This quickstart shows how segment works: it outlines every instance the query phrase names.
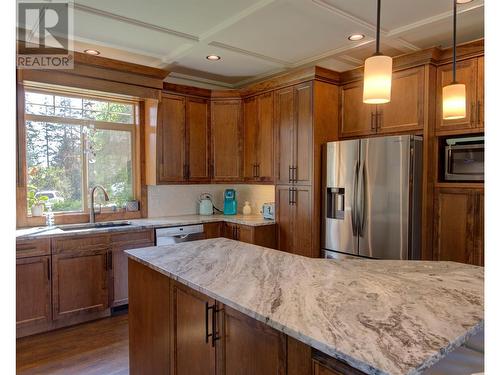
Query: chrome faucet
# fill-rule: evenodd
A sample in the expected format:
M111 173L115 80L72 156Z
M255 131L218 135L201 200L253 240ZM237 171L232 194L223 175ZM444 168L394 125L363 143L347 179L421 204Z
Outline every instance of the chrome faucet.
M95 208L94 206L95 192L97 189L101 189L104 195L104 197L105 201L109 201L109 197L106 191L102 185L96 185L91 189L90 196L90 223L95 223Z

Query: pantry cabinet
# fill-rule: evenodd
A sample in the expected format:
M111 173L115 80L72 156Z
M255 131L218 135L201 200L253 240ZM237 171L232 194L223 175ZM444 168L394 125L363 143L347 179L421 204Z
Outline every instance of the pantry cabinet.
M211 125L211 130L212 180L216 182L237 182L242 180L243 167L242 162L242 151L241 100L220 100L212 102Z
M398 134L404 132L415 132L422 131L424 126L425 82L425 66L393 72L391 98L390 103L379 105L372 105L363 103L363 81L358 81L344 85L341 90L341 114L340 135L344 138L366 136L377 134Z
M484 266L484 192L482 188L475 189L451 188L436 188L435 193L434 250L433 259L442 261L446 260Z
M244 99L243 104L243 126L244 130L243 165L243 174L245 181L254 182L272 182L274 178L274 108L274 97L272 92Z
M469 132L484 131L484 57L477 57L457 62L456 69L456 79L458 83L465 84L466 88L466 117L461 119L447 120L442 119L442 88L447 85L451 84L453 77L453 64L440 65L437 70L436 115L436 134L451 134Z

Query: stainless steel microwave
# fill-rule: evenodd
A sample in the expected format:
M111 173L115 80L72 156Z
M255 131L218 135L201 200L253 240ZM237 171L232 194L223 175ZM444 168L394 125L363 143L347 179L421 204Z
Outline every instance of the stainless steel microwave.
M445 152L445 180L450 181L484 181L484 137L471 137L469 138L463 138L449 139L446 141Z

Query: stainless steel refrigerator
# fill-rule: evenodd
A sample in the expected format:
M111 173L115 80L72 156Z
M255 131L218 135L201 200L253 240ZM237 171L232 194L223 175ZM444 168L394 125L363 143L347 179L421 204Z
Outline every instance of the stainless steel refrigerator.
M323 155L323 191L324 201L322 239L323 255L328 258L341 258L347 256L358 256L382 259L420 259L421 232L422 150L422 138L417 136L406 135L402 136L376 137L327 143Z

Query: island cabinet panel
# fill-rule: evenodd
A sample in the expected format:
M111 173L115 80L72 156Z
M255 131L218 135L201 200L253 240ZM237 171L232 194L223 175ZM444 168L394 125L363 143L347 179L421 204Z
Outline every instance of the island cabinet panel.
M128 304L128 267L127 256L125 250L150 246L154 246L154 231L151 229L140 231L134 231L116 234L111 235L111 251L109 255L109 267L111 271L110 278L111 276L110 284L112 287L110 290L110 302L111 308Z
M171 279L148 267L129 259L128 264L129 274L129 356L130 374L174 374L171 370L171 328L170 287Z
M216 333L216 329L213 317L217 313L213 310L217 308L214 300L181 284L176 282L171 282L171 326L170 330L172 333L172 374L181 375L207 375L216 373L216 352L215 343L210 335Z
M163 183L182 182L186 176L186 150L185 146L186 134L185 107L185 97L176 95L170 95L163 94L160 106L160 125L158 131L160 152L160 162L159 181Z
M437 188L435 192L435 205L434 260L447 261L454 261L478 265L484 265L484 232L483 225L484 205L483 193L482 189Z
M270 327L231 308L224 305L223 312L220 316L220 323L222 339L217 342L218 358L217 366L220 371L218 374L230 375L252 375L257 374L268 375L285 375L287 368L287 338L285 334L281 333Z
M191 182L210 182L210 125L209 121L210 115L208 101L205 99L192 98L188 97L186 100L186 122L187 174L187 179Z
M45 331L50 328L51 316L51 283L50 256L37 256L17 259L16 264L16 327L18 336L33 333Z
M236 182L242 180L242 151L241 106L241 100L222 100L212 102L211 121L211 141L212 163L212 180L218 182Z
M436 133L441 134L450 134L464 132L472 132L484 130L484 68L483 57L473 58L457 62L456 81L466 85L466 117L461 119L444 120L442 117L442 88L447 85L451 84L453 77L453 64L440 65L437 70L436 115Z

